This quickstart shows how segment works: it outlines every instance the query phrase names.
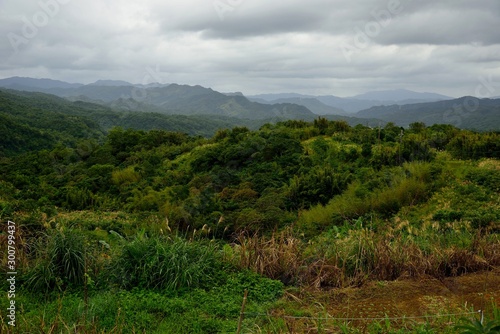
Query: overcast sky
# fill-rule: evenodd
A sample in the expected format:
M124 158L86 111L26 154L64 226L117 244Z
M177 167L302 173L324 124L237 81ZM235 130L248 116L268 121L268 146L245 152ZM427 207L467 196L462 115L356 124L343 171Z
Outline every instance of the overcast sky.
M90 83L100 79L115 79L144 84L155 82L200 85L224 92L240 91L246 94L287 92L349 96L368 91L402 88L423 92L431 91L456 97L466 95L500 96L500 0L494 0L273 0L119 0L0 0L0 78L23 76L58 79L70 82Z

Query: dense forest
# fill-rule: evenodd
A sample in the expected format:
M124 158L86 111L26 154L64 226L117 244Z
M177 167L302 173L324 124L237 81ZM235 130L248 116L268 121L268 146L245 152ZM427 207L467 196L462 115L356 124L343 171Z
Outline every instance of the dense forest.
M401 277L443 279L481 271L496 271L500 263L500 134L496 132L474 132L447 125L412 124L405 128L389 123L378 127L352 126L344 121L318 118L311 122L292 120L263 124L230 124L228 119L159 115L151 113L121 113L96 104L68 101L42 94L2 92L0 98L2 135L0 161L0 214L2 222L9 220L16 223L18 332L159 333L212 333L236 331L244 290L249 291L244 327L249 332L283 332L291 329L281 314L312 315L291 302L289 296L302 289L322 291L362 286L371 281L393 281ZM420 333L457 332L453 324L415 324L406 330ZM2 245L8 238L7 224L2 224ZM1 299L3 321L8 301ZM155 128L161 121L172 128ZM2 270L6 268L7 256L4 252ZM499 310L492 306L490 318Z

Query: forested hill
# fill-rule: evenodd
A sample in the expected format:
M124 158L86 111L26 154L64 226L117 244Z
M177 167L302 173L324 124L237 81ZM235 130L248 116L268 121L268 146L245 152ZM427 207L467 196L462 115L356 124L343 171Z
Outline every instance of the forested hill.
M2 134L0 145L1 155L10 155L35 150L54 147L58 143L70 146L83 139L101 139L108 130L116 126L141 130L161 129L162 130L182 132L191 135L212 136L219 128L229 128L240 125L256 128L263 123L224 117L166 115L151 112L127 111L116 110L99 104L78 101L72 102L56 96L42 93L1 90L0 95L0 114Z
M145 95L144 102L158 107L162 109L164 113L190 115L213 115L226 116L247 119L268 119L276 117L280 117L286 119L297 119L312 120L317 116L304 106L290 103L285 103L268 105L249 101L246 97L237 95L229 96L201 86L193 86L173 84L164 87L156 87L145 89L141 93Z
M27 93L15 94L0 90L0 124L2 136L0 143L1 155L10 155L23 152L53 147L56 143L60 142L66 145L74 144L78 139L98 139L104 134L101 126L90 117L83 116L88 112L85 108L80 108L60 98L39 93Z
M47 148L52 148L58 143L70 146L83 139L100 139L109 130L114 127L128 128L147 131L153 129L180 132L195 136L211 137L220 129L226 129L244 125L250 129L256 129L267 123L274 123L291 118L300 117L303 107L290 104L279 105L281 109L276 109L276 105L264 105L265 109L260 111L261 116L265 114L274 115L273 117L257 119L253 117L249 119L219 115L198 114L186 115L165 114L163 110L153 105L143 104L131 99L127 100L122 99L110 106L80 100L72 101L53 95L35 92L24 92L4 89L0 91L0 118L3 137L0 143L0 155L8 156L19 153ZM345 120L351 125L361 124L379 125L381 121L370 119L361 119L331 115L327 118L334 120ZM241 102L256 110L260 105L238 96L234 99L245 99ZM315 118L308 114L306 118L311 121Z

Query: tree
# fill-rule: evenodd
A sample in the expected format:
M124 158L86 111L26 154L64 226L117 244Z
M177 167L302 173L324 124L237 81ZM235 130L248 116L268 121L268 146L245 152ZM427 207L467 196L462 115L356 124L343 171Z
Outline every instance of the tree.
M320 134L325 135L327 130L329 126L329 122L326 118L320 117L318 117L318 118L314 120L314 127L318 128L320 132Z

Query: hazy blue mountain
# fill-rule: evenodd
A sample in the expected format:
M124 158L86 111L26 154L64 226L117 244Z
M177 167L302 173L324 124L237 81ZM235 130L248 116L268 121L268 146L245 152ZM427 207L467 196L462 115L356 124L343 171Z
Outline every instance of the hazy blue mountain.
M250 97L246 96L250 101L264 104L273 104L269 101L261 98Z
M247 96L248 99L253 101L254 100L265 101L269 102L274 101L279 99L298 98L313 98L316 96L310 95L306 95L295 93L278 93L276 94L265 94L251 95Z
M405 102L410 100L419 100L422 102L431 102L443 100L451 100L455 98L443 95L434 93L421 93L408 90L404 89L398 89L396 90L392 90L372 91L361 94L351 97L353 99L364 100L387 101Z
M119 86L111 86L112 81L101 80L89 85L77 84L73 84L57 80L13 77L13 78L4 79L0 80L0 87L2 87L16 90L38 92L56 95L60 97L76 99L74 97L86 97L87 100L107 102L110 102L123 96L130 95L134 87L130 84ZM114 82L123 84L124 82ZM99 82L103 85L98 85Z
M133 86L104 86L90 85L86 85L70 90L66 90L58 92L54 91L50 91L55 95L67 98L77 96L85 96L95 101L111 102L120 98L125 98L133 96L134 93L137 88Z
M39 79L24 77L10 77L12 78L0 79L0 87L3 87L13 89L17 89L29 91L37 91L37 89L42 89L63 88L61 89L70 88L76 88L84 85L83 84L75 83L68 83L63 81L48 79Z
M394 123L401 126L406 126L414 122L422 122L427 125L438 124L450 124L462 128L487 131L500 131L500 99L479 99L472 97L461 97L463 98L442 101L402 105L378 106L363 110L355 114L356 117L364 117L375 118Z
M429 102L454 99L452 97L431 93L419 93L404 89L397 90L375 91L350 97L340 97L332 95L322 95L318 96L308 95L303 95L294 93L272 94L262 94L249 96L250 100L263 103L266 101L271 104L277 100L296 98L309 99L313 98L328 106L343 110L348 113L353 113L376 106L400 104L401 105L405 104Z
M324 105L329 106L348 113L353 113L373 106L383 104L378 101L367 101L348 98L344 98L331 95L323 95L319 96L298 94L296 93L282 93L280 94L263 94L248 96L251 101L262 103L275 103L275 101L280 101L290 99L315 99Z
M87 85L88 86L134 86L134 85L128 82L120 80L99 80L95 82Z
M225 94L223 95L232 96L243 96L245 95L241 92L232 92L226 93L228 92L222 94Z
M322 96L318 96L317 99L324 104L328 105L332 107L341 109L349 113L354 113L361 110L371 107L375 105L379 105L382 104L378 101L357 100L355 99L343 98L330 95L324 95Z
M420 103L431 102L435 102L436 100L427 101L429 100L412 99L396 101L390 100L367 100L348 98L340 98L333 96L320 96L316 98L323 103L330 106L344 110L348 113L353 114L362 110L368 109L375 106L379 106L400 105Z
M307 108L317 115L347 115L349 114L342 109L327 105L315 98L295 97L290 98L283 98L271 101L270 103L291 103L301 105Z

